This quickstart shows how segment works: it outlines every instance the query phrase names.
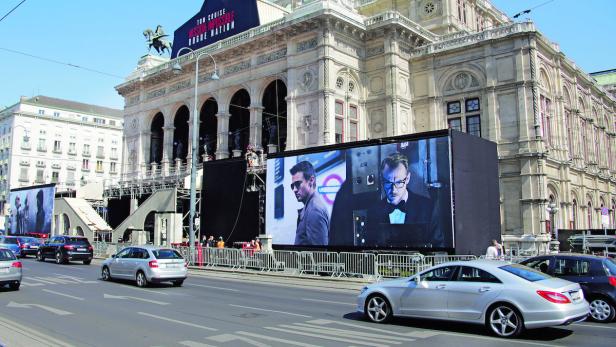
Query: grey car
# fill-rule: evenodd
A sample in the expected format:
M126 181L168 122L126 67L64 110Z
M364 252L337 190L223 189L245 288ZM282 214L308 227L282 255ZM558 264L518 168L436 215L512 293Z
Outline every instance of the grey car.
M187 277L187 263L180 253L173 249L150 246L135 246L126 248L104 261L101 268L101 275L102 279L107 281L115 279L135 280L138 287L144 287L151 283L172 282L174 286L181 286Z
M22 263L18 261L13 251L5 248L0 248L0 286L4 286L8 284L9 288L13 290L18 290L22 279Z
M467 322L484 325L496 335L502 337L513 337L518 335L525 329L571 324L586 319L589 313L589 304L585 299L579 284L555 278L525 266L502 261L476 260L445 263L431 268L412 277L372 284L363 289L358 297L357 310L365 314L367 318L376 323L386 322L393 315Z

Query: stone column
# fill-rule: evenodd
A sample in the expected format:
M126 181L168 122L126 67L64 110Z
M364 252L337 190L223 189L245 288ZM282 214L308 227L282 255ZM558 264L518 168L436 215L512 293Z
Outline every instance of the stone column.
M143 169L143 174L145 177L145 175L148 169L149 171L150 154L151 132L149 131L143 131L141 134L141 156L142 158L140 162Z
M217 159L224 159L229 158L229 145L228 141L229 137L229 119L231 115L227 113L221 112L215 115L218 119L217 123L218 127L217 144L217 149L215 153Z
M263 144L262 141L263 112L264 108L260 105L254 104L250 106L250 130L249 143L252 147L256 149L263 148L267 143ZM277 130L280 131L280 129Z
M173 139L175 127L172 125L167 125L163 127L164 134L163 143L162 168L162 172L164 176L168 175L169 171L171 165L173 165L172 161L173 157Z

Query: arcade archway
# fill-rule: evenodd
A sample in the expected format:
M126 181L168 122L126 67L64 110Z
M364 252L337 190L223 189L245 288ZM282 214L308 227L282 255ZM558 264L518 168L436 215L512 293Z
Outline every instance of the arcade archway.
M267 148L267 145L276 145L279 151L284 151L286 147L287 127L287 106L286 102L287 90L285 83L281 80L277 80L270 83L266 88L263 95L262 104L264 108L263 112L262 129L262 145Z

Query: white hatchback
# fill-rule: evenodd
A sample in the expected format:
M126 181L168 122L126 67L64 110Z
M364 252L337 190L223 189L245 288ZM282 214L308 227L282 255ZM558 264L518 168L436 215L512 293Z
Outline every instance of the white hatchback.
M187 277L188 270L187 263L180 253L173 249L150 246L135 246L126 248L104 261L101 268L101 276L103 280L120 279L134 280L139 287L144 287L151 283L172 282L174 286L181 286Z

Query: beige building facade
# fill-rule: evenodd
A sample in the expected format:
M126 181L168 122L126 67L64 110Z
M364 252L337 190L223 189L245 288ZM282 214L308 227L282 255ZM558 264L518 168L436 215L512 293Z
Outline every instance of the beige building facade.
M259 1L260 6L267 9L260 26L197 50L211 55L200 60L198 100L194 99L195 55L189 54L170 60L144 55L135 71L116 89L126 99L122 181L141 181L187 172L191 156L192 117L199 117L199 160L219 159L242 155L248 145L271 152L450 128L480 136L498 144L501 204L501 231L506 244L523 249L546 248L554 228L601 228L601 207L606 207L611 215L608 227L613 228L616 205L616 101L573 63L529 22L514 23L486 0L369 0ZM181 74L174 73L172 66L177 62L184 68ZM215 60L220 80L211 79Z

